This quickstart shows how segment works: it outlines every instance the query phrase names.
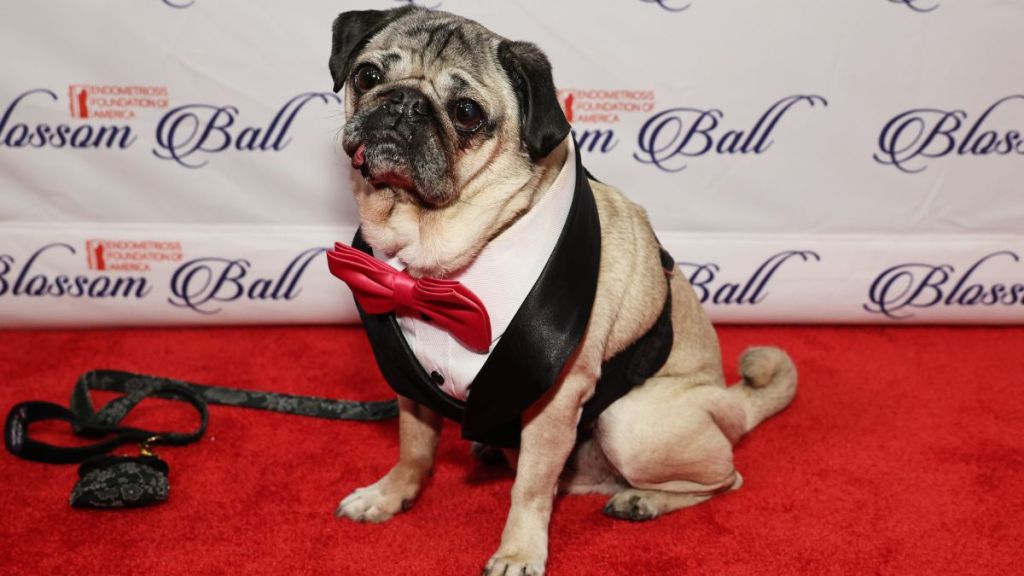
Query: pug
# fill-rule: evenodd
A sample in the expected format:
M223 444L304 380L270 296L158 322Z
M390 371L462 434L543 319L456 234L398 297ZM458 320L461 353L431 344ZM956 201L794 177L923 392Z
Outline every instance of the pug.
M337 515L361 522L382 522L411 507L431 472L444 416L460 421L463 436L479 443L484 454L500 448L516 470L510 508L499 545L484 567L484 574L544 574L547 558L549 522L556 493L602 493L610 496L603 511L613 518L643 521L739 488L743 480L734 466L732 447L744 434L791 403L797 389L797 369L784 351L774 347L749 348L740 359L741 382L726 387L716 334L690 285L659 245L644 210L617 189L593 179L583 167L557 98L548 59L534 44L507 40L473 21L446 12L406 8L344 12L335 20L329 66L336 91L345 90L342 146L353 166L360 227L353 244L359 266L382 262L402 278L385 282L406 296L390 311L371 310L366 298L355 297L381 371L399 395L400 455L394 467L376 482L352 492L337 506ZM487 326L471 338L448 333L433 314L413 308L408 292L429 279L428 294L459 284L480 297L464 298ZM351 257L334 253L331 270L351 283Z

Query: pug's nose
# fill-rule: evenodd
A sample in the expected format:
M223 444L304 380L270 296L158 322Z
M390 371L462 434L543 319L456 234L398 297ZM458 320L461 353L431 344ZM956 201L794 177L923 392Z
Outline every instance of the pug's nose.
M432 110L430 103L425 94L418 90L408 87L397 87L381 95L387 100L386 105L400 115L421 116L427 116L431 114Z

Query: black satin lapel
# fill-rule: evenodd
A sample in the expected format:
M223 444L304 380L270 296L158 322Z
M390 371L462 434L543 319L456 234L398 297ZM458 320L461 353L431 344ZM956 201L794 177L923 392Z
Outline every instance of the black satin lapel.
M542 273L472 384L463 420L463 437L502 446L518 446L520 428L520 415L556 383L566 363L580 342L588 323L596 291L601 249L600 223L596 205L577 147L575 160L577 180L570 212L560 237Z
M448 418L458 421L462 421L464 404L441 390L433 383L409 347L402 333L394 313L374 315L368 314L356 302L356 306L368 337L376 360L383 376L396 393L427 406ZM361 231L357 230L351 246L372 255L372 249L361 236Z

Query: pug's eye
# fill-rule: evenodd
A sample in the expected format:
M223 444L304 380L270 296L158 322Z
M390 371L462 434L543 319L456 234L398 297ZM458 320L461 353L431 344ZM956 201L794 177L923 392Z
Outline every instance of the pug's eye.
M483 124L484 116L483 111L477 103L468 99L460 99L453 104L452 115L456 129L465 132L474 132Z
M362 64L355 72L352 79L354 88L359 95L370 90L379 84L383 79L383 75L377 67L371 64Z

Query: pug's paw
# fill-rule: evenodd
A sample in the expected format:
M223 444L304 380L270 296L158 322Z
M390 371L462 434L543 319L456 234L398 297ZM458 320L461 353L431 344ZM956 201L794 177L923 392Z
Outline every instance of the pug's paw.
M335 514L337 518L346 517L357 522L369 522L378 523L386 521L396 514L409 509L413 503L415 495L406 496L397 490L388 490L384 482L380 481L372 485L357 489L342 500L337 507Z
M624 490L615 495L608 501L603 510L606 515L616 518L635 522L649 520L658 516L659 511L649 498L645 498L643 493L635 490Z
M481 576L543 576L545 572L545 561L543 557L535 558L525 554L505 554L500 550L489 560Z

